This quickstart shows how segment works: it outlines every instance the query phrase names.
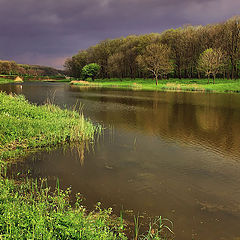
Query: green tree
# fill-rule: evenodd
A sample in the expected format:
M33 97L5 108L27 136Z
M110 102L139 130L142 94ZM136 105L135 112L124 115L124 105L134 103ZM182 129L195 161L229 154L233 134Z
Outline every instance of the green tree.
M89 77L92 78L93 82L94 80L99 73L101 67L99 65L95 63L90 63L92 64L89 64L83 67L82 72L82 77L85 79Z
M214 49L210 48L210 49L205 50L200 56L198 63L198 69L203 72L205 73L205 74L208 78L208 82L209 84L209 79L212 74L213 78L213 83L215 83L215 78L217 73L224 67L225 63L225 57L221 49Z

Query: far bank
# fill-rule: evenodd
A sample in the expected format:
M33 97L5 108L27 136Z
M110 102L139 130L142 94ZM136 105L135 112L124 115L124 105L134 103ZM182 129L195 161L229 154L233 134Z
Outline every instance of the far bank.
M214 85L211 80L208 85L208 79L169 79L159 80L158 85L156 85L154 79L133 79L127 78L125 79L113 78L111 79L97 79L94 81L88 79L85 81L73 80L70 84L74 85L91 87L110 88L128 89L139 90L162 91L200 91L204 92L235 93L240 93L240 79L234 80L220 79L216 79Z

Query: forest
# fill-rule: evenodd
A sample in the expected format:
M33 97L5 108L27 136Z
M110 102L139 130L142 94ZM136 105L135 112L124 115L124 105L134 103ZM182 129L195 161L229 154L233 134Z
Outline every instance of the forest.
M85 50L80 50L77 54L66 60L64 65L69 75L76 78L80 78L83 67L88 64L92 63L96 63L101 67L99 75L100 78L151 78L155 76L151 71L147 71L143 66L141 57L148 51L150 54L157 51L156 46L159 45L164 51L163 59L169 58L169 62L172 64L172 69L168 67L168 71L159 77L164 78L205 78L207 74L207 70L203 71L199 65L204 65L204 63L200 64L200 58L203 61L211 51L216 53L215 56L225 64L220 64L217 71L213 73L214 77L231 79L235 79L239 78L240 52L240 16L235 16L222 23L196 26L188 25L175 29L170 29L160 33L154 33L142 35L134 35L113 39L107 39ZM202 56L204 52L206 56ZM213 59L211 61L218 61Z
M5 75L10 75L29 76L56 76L60 74L64 74L62 70L58 70L54 68L45 66L34 65L22 64L18 64L14 61L8 61L0 60L0 74Z

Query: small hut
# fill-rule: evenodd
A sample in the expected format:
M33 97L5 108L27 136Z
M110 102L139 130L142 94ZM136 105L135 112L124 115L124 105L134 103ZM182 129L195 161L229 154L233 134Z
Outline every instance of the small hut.
M23 79L18 76L14 79L14 82L23 82Z

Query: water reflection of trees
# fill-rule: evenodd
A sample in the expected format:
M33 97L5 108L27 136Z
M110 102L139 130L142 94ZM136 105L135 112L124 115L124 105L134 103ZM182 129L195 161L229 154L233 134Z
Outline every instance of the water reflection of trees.
M3 91L9 94L11 93L18 94L22 94L22 92L23 86L20 84L7 84L5 85L1 85L1 91Z
M107 96L101 97L101 101L105 103L116 103L120 105L107 111L100 111L97 115L97 119L102 120L106 123L110 123L128 130L136 129L147 134L159 136L173 140L181 141L188 144L198 144L222 153L239 156L240 154L239 148L240 140L239 135L240 127L239 123L240 113L238 100L240 99L239 95L215 94L201 94L179 93L155 93L153 92L144 94L132 91L129 96Z

